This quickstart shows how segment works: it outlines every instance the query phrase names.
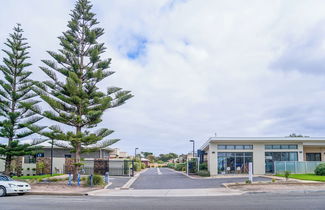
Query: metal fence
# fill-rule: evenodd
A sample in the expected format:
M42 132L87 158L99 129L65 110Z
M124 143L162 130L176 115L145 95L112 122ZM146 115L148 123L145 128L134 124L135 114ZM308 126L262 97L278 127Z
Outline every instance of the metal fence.
M281 174L285 172L285 171L289 171L293 174L299 174L314 173L314 171L319 164L321 163L325 163L325 162L317 161L275 161L274 164L274 173L277 174Z
M128 160L116 160L112 161L109 161L108 167L107 170L111 176L129 176L133 174L132 171L132 161ZM94 162L93 160L88 160L86 161L81 161L85 164L80 167L80 173L84 175L87 175L96 174L96 172ZM71 169L64 166L64 173L68 173L70 172L66 169Z

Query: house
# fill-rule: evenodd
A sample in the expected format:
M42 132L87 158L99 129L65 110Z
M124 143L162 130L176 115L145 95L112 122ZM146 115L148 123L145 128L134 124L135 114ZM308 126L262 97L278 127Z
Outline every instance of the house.
M19 173L23 175L33 175L42 173L43 174L51 174L51 150L52 146L49 140L38 144L38 146L42 146L42 152L32 156L28 155L14 159L13 163L12 163L15 173ZM71 162L75 155L75 154L71 152L69 148L64 148L53 145L53 173L65 173L65 167L72 164ZM86 162L92 162L96 159L109 159L109 152L111 152L111 148L105 148L98 151L89 153L85 153L81 154L81 159ZM0 172L4 170L4 161L0 161ZM22 143L30 143L30 140L26 140Z
M126 152L120 151L120 149L118 148L113 148L109 155L110 160L111 159L127 159L129 158L129 154Z
M325 161L325 137L211 137L204 143L200 149L202 151L206 154L206 160L208 164L208 169L212 177L219 174L244 174L248 173L249 162L252 162L253 168L253 174L274 174L276 165L280 161L290 161L296 167L299 162L307 161Z

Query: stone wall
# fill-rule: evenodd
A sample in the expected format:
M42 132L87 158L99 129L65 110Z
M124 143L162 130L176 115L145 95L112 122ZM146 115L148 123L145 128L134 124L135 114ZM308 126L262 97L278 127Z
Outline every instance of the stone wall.
M47 157L37 157L36 160L36 174L51 174L51 158Z
M72 158L66 158L65 160L64 173L66 174L71 173L71 174L73 173L74 165L74 159Z
M109 160L97 159L95 159L94 162L94 174L102 175L106 175L104 174L109 171Z

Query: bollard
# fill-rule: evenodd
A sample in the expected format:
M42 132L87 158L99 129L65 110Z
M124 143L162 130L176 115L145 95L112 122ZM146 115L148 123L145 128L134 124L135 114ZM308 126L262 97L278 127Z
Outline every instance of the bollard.
M68 182L68 186L72 186L72 178L71 173L69 173Z
M78 174L77 185L80 186L81 177L79 173Z
M106 172L105 175L105 183L108 184L109 182L109 172Z
M90 178L90 186L93 187L93 175L91 173Z

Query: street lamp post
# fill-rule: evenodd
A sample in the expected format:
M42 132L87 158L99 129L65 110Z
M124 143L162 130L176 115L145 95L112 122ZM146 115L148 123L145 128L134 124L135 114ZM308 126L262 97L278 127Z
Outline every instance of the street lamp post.
M190 140L188 141L193 143L193 159L195 156L195 141L194 140Z
M137 150L140 148L135 148L135 152L134 159L136 159Z

